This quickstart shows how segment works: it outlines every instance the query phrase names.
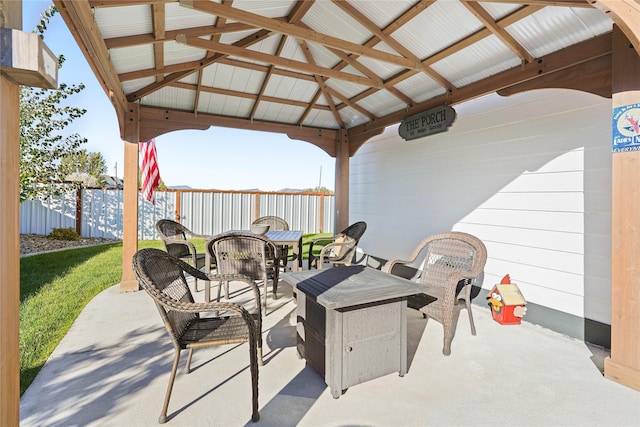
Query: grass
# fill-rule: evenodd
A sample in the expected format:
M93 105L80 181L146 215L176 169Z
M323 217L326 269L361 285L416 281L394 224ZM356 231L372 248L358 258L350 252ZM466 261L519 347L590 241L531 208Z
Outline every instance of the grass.
M122 263L122 243L115 243L106 245L78 248L20 258L20 396L28 388L52 352L68 331L77 317L84 308L97 294L119 282L121 277ZM331 234L310 234L303 236L303 258L306 260L310 241L321 236L327 236ZM139 248L152 247L163 248L161 241L139 241ZM200 239L194 241L197 251L205 252L205 241Z

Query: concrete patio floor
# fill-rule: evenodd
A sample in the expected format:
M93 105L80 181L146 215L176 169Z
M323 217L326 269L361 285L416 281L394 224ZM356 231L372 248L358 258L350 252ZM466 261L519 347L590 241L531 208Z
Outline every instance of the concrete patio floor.
M527 426L640 426L640 393L604 378L602 366L606 351L528 323L506 326L492 321L489 308L473 305L477 336L471 335L466 311L461 313L450 357L442 356L442 326L434 321L426 322L418 312L409 309L408 373L403 377L392 374L351 387L338 399L334 399L322 378L298 356L295 347L295 304L290 286L281 281L278 300L268 299L268 314L264 319L264 363L259 372L259 395L260 421L252 424L247 344L195 351L190 375L183 372L187 351L183 354L169 406L169 426L486 426L506 425ZM143 292L123 293L115 286L100 294L89 303L21 399L21 426L156 426L170 372L174 351L151 298ZM204 293L201 288L194 296L201 299ZM236 292L237 299L246 298L244 293Z

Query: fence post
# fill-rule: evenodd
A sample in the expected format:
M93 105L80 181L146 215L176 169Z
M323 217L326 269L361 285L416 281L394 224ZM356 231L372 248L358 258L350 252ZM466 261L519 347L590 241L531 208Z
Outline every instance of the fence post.
M83 190L81 184L77 184L75 202L76 200L75 219L75 225L76 233L80 236L82 236L82 214L83 196L82 194Z
M323 193L320 197L319 210L319 216L318 214L319 220L319 233L323 233L324 210L324 195Z
M180 222L181 216L181 196L182 192L180 190L176 190L176 195L175 216L176 222Z
M259 194L257 193L255 193L255 201L254 218L252 221L252 222L259 218L260 216L259 196Z

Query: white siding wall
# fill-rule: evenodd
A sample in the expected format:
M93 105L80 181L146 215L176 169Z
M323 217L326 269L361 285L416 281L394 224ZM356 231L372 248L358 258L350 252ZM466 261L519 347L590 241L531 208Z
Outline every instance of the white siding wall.
M489 288L508 272L528 301L566 313L610 324L611 220L611 100L568 90L544 90L521 94L506 98L494 95L456 106L457 119L448 132L408 142L399 138L396 126L366 143L351 160L350 221L365 220L369 225L360 245L366 253L386 258L406 258L423 237L446 230L466 231L481 238L487 246L488 256L483 287Z

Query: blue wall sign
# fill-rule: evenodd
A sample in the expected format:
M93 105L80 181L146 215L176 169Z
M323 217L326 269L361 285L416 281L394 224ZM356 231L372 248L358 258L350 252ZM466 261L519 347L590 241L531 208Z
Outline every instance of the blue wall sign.
M618 107L613 110L612 122L613 128L612 152L617 152L640 151L640 103Z

